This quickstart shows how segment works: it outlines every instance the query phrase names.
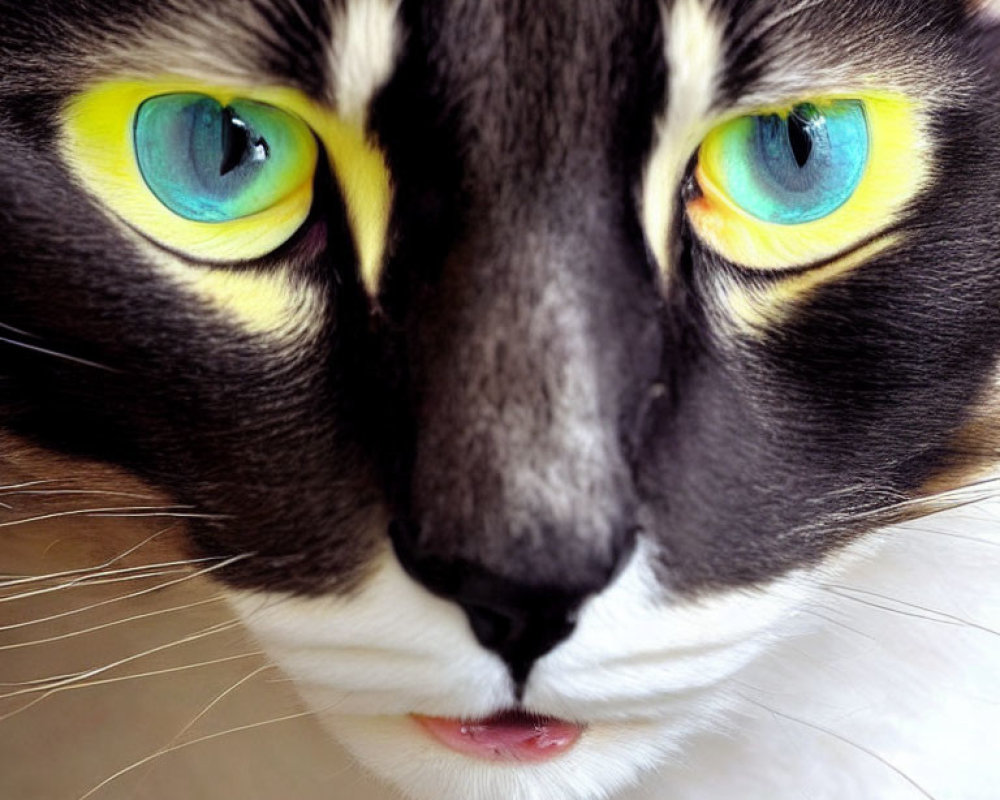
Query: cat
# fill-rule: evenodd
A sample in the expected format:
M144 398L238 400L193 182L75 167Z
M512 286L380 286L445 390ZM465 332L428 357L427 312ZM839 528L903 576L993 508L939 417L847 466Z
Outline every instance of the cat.
M22 447L118 469L169 499L145 509L184 518L185 558L205 571L332 736L386 786L370 792L416 800L625 800L733 798L995 798L1000 611L994 492L1000 311L1000 68L989 7L956 0L610 0L600 3L505 0L2 1L0 5L0 470L0 511L16 531L18 493L39 485L15 466Z

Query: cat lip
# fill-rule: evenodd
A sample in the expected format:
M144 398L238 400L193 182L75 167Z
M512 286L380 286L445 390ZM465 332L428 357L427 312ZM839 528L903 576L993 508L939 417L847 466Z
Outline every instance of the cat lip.
M531 714L521 710L507 710L482 719L468 720L417 715L410 715L422 728L441 744L460 754L494 762L523 763L537 763L552 760L571 750L586 730L584 725L554 718Z

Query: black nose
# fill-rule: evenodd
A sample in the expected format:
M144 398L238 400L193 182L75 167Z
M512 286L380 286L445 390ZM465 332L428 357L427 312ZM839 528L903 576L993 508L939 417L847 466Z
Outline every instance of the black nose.
M564 587L527 585L484 569L478 565L459 558L447 560L419 552L416 543L418 529L414 525L396 521L389 528L398 558L408 574L434 593L461 606L468 618L473 632L481 645L499 655L506 663L516 684L523 687L534 662L570 635L575 627L578 609L591 591L567 591Z

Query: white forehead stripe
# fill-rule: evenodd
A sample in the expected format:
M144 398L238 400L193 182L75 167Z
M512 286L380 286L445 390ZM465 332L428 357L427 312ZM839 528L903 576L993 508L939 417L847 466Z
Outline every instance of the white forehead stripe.
M400 0L347 0L343 8L335 12L333 23L333 38L331 54L335 104L341 117L349 121L361 121L372 98L390 77L395 63L399 41L397 18Z
M668 234L684 169L707 129L709 114L714 102L722 63L723 35L721 26L712 14L708 3L700 0L677 0L670 9L663 12L665 58L669 72L668 91L665 115L658 121L654 153L646 172L643 195L643 220L652 250L662 269L669 265Z

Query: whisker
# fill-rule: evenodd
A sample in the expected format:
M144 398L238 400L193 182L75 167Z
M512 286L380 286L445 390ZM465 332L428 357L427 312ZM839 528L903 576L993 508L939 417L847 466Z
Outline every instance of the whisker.
M53 573L37 576L21 576L0 584L0 588L7 588L11 586L84 574L99 570L107 569L161 536L175 530L175 526L171 525L160 530L117 555L100 564L90 567Z
M254 723L245 724L209 734L177 744L165 750L156 752L118 771L101 782L79 797L78 800L87 800L106 785L128 773L162 756L185 749L192 746L233 734L266 726L311 716L313 715L313 711L302 711L269 719Z
M14 650L61 641L81 636L133 622L146 620L158 616L180 611L185 611L205 605L216 603L225 600L224 596L220 594L214 597L194 602L126 617L106 623L45 638L4 645L0 645L0 652L8 650Z
M823 612L828 612L832 610L821 604L807 604L801 608L801 611L817 618L831 625L838 627L869 640L874 642L878 641L875 637L857 628L851 626ZM819 610L813 607L813 605L818 606Z
M0 626L0 632L26 627L56 620L82 613L115 603L149 594L194 579L225 567L251 556L253 553L248 553L226 559L219 563L177 579L131 593L99 601L83 607L21 622Z
M0 322L0 328L18 335L36 339L40 337L36 335L19 328Z
M79 588L131 580L139 580L159 576L187 572L182 567L221 560L217 557L204 557L202 558L159 563L80 575L69 581L56 585L0 597L0 603L8 602L75 588Z
M54 357L98 369L110 372L120 373L122 371L103 364L71 355L3 336L0 336L0 342L8 344L42 354Z
M927 528L913 528L907 533L918 533L955 539L975 543L981 545L995 547L1000 547L1000 541L996 541L983 538Z
M24 482L17 484L0 485L0 492L5 493L9 491L32 487L42 485L57 483L58 481L54 479L48 479L46 480L35 480Z
M17 496L65 496L86 495L119 497L143 500L154 500L154 496L146 494L108 490L76 489L50 489L46 490L30 489L22 490L0 491L0 496L8 497Z
M887 759L875 751L850 739L845 736L825 727L779 711L764 704L744 696L745 701L762 709L779 718L785 719L824 734L852 747L878 761L898 775L928 800L936 800L936 798L905 772Z
M152 755L157 756L167 751L181 740L185 733L190 730L214 708L228 696L240 687L265 671L276 668L274 664L266 664L250 672L220 693L204 707L174 735L168 743ZM140 779L139 785L148 778L149 772Z
M44 694L40 696L32 698L27 702L13 711L5 714L0 714L0 724L7 720L16 716L42 702L50 695L48 694Z
M0 603L17 601L51 593L97 586L148 580L154 578L180 574L188 574L188 570L180 568L144 572L140 574L123 575L116 577L109 577L97 579L81 578L68 583L41 589L36 589L18 594L0 598Z
M64 673L66 674L56 675L16 682L0 682L0 687L14 687L43 686L54 681L60 681L64 679L70 679L82 673ZM7 695L0 695L0 699L4 699Z
M272 718L258 722L237 726L195 738L149 755L118 771L87 791L84 795L80 796L77 800L87 800L103 787L124 775L162 756L199 744L233 734L266 726L312 716L333 707L337 704L332 704L328 707L317 711L303 711Z
M1000 631L964 618L938 610L905 601L875 592L837 584L825 584L821 588L833 595L870 607L909 617L946 625L966 627L984 632L993 635L1000 636ZM914 610L906 611L886 605L863 599L863 597L871 597ZM859 597L854 595L863 595Z
M253 651L234 655L198 662L116 677L73 683L56 687L46 691L41 695L32 699L27 703L11 712L0 716L0 723L12 718L50 697L63 692L89 688L145 678L154 677L208 667L243 659L265 655L263 651Z
M112 515L117 511L121 511L124 515L131 512L150 512L149 516L154 516L173 508L184 509L188 506L150 506L146 507L117 507L76 509L49 513L12 521L0 522L0 528L12 527L18 525L76 516L91 516Z
M125 665L157 653L214 635L236 629L240 627L240 623L236 621L226 621L211 626L207 628L174 641L154 647L109 663L100 667L82 671L71 676L55 676L51 678L43 685L28 686L0 695L1 700L41 691L50 691L87 678L102 674L117 667ZM13 686L19 684L0 684L1 685ZM35 680L27 683L36 684Z
M188 519L208 519L217 520L226 519L228 515L202 513L181 511L181 512L168 511L133 512L123 512L119 513L112 511L97 513L93 513L88 515L97 518L137 518L166 517Z

